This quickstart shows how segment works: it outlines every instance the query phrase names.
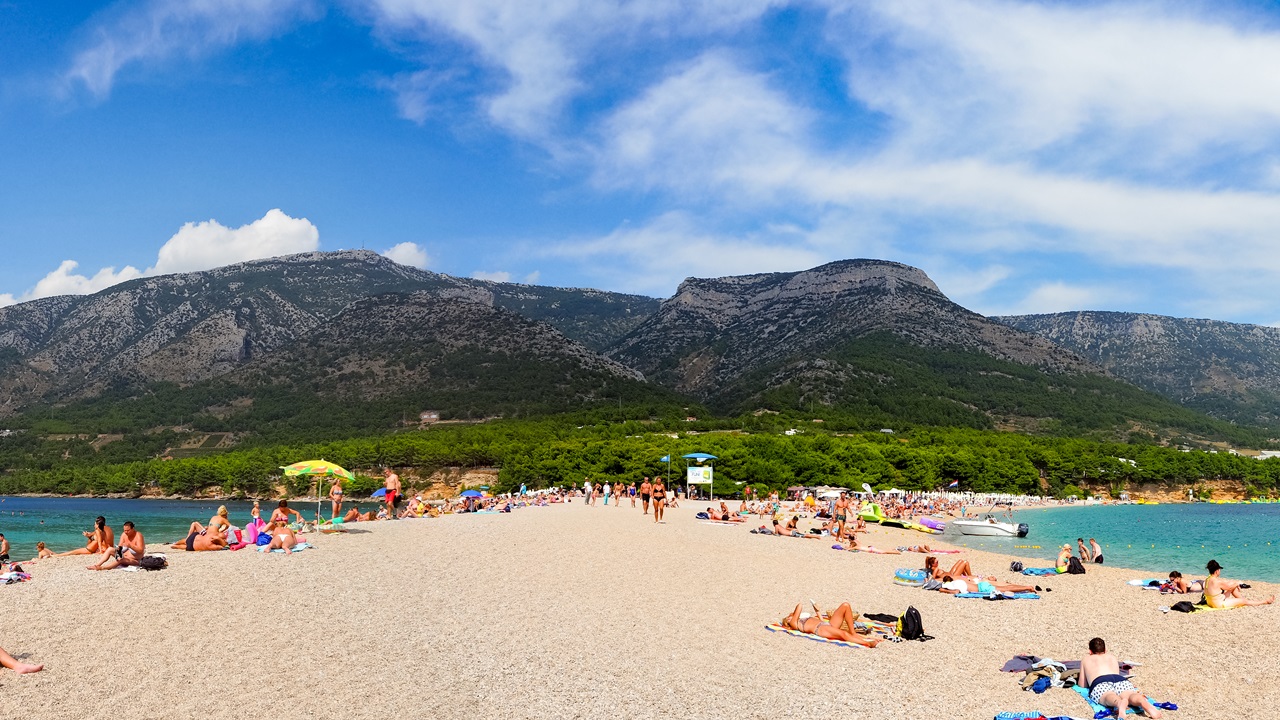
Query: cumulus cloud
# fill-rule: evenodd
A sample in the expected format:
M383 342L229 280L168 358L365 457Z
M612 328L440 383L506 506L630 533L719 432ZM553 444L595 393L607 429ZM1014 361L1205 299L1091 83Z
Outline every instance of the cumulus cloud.
M123 5L92 21L87 43L76 54L61 78L68 87L82 87L95 97L102 98L109 94L119 73L130 65L161 62L177 58L194 59L247 40L264 40L285 29L301 16L314 13L312 0L145 0L139 3Z
M997 314L1036 314L1098 309L1107 309L1108 306L1124 296L1111 287L1073 285L1062 282L1050 282L1037 286L1014 306Z
M497 282L509 282L511 277L511 273L504 271L480 271L478 270L472 273L472 277L476 279Z
M76 273L80 263L67 259L19 297L9 294L0 298L18 302L58 295L95 293L122 282L139 277L204 270L250 260L319 250L319 230L306 218L292 218L278 209L273 209L257 220L237 228L229 228L213 220L186 224L160 247L155 264L143 271L127 265L118 271L113 267L102 268L90 275Z
M402 242L382 252L384 256L400 264L421 269L427 269L430 259L425 249L412 242Z

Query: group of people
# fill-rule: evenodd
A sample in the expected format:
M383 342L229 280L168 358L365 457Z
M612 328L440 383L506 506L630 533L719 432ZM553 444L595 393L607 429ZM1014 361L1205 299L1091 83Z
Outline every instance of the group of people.
M584 478L581 490L581 496L587 506L595 506L598 499L603 499L603 505L608 505L611 498L615 500L615 506L621 506L624 497L629 499L631 507L635 507L638 498L645 516L649 515L652 504L654 523L663 523L666 507L679 507L676 489L669 489L661 476L656 476L652 480L646 475L639 484L633 482L629 485L593 482L588 478Z

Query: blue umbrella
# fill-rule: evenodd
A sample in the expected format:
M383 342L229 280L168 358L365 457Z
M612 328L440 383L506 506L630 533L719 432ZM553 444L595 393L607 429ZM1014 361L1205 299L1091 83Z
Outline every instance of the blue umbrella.
M476 498L483 497L483 493L477 490L466 490L459 495L462 497Z
M371 497L377 498L381 497L385 497L386 493L386 488L381 488L371 494Z

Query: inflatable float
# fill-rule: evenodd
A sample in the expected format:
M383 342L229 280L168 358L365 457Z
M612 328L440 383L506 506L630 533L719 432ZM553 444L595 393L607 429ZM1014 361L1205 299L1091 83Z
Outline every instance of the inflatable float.
M920 519L920 524L938 532L944 532L946 528L946 523L942 521L929 517L925 517Z
M923 585L928 577L927 573L922 569L900 568L896 570L893 582L900 585L915 587L919 587Z

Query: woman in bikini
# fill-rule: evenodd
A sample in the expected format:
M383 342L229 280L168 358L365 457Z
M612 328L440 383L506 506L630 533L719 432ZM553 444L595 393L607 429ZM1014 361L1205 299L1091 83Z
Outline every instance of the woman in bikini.
M175 549L184 549L188 551L208 551L225 549L228 543L225 535L212 527L206 527L197 522L193 522L189 528L189 533L185 540L174 543L171 547Z
M329 496L331 503L331 519L337 518L342 506L344 497L344 491L341 483L341 479L335 477L334 482L330 489Z
M273 510L270 523L288 524L290 515L296 516L298 524L304 523L305 521L299 512L288 507L287 500L283 499L279 501L277 508Z
M850 642L867 647L875 647L880 641L856 633L854 624L858 615L853 612L848 602L842 604L824 622L818 614L801 619L801 604L797 605L791 614L780 621L781 625L786 628L828 639Z
M288 526L287 521L274 521L268 524L266 531L272 535L272 540L266 547L266 553L276 549L283 549L286 554L291 554L294 548L297 544L297 539L292 529Z
M1275 599L1274 595L1262 600L1248 600L1240 595L1241 583L1223 579L1219 576L1223 567L1215 560L1210 560L1206 567L1210 574L1204 583L1204 596L1206 604L1214 608L1229 608L1247 606L1258 606L1272 604Z
M87 540L85 547L57 554L58 556L79 555L89 555L100 554L115 546L113 529L106 525L104 516L98 516L95 520L95 525L93 531L81 531Z
M662 522L662 518L666 503L666 487L661 477L656 477L652 487L652 495L654 510L654 523Z
M943 571L940 566L938 559L933 556L926 556L924 569L929 575L930 579L940 579L948 575L954 578L961 578L975 576L968 561L963 559L957 560L949 570Z

